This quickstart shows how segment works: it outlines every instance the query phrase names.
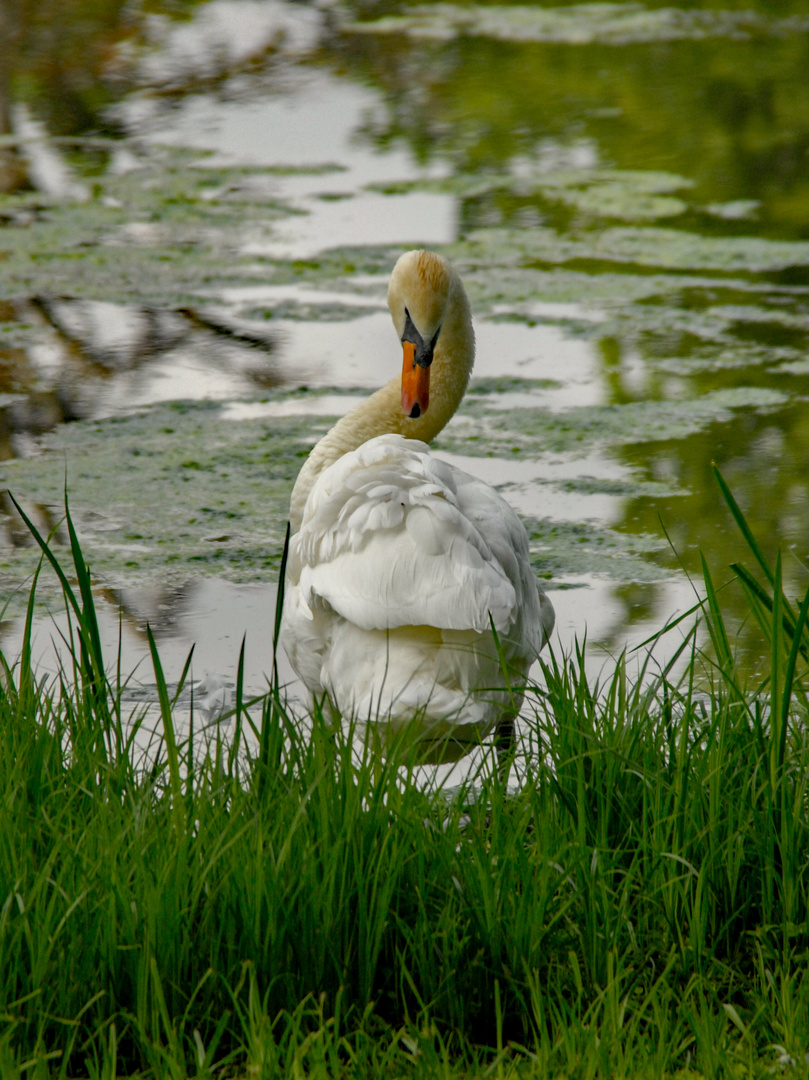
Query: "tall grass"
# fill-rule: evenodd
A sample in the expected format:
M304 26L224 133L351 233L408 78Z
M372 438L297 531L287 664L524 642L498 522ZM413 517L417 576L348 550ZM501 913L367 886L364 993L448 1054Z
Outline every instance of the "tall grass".
M775 1068L805 1075L809 1030L807 890L809 886L809 758L805 670L809 594L792 604L781 590L780 562L770 568L751 535L748 540L765 583L743 568L734 570L766 637L771 670L758 685L746 686L734 659L717 589L706 566L703 614L714 646L710 658L699 651L694 627L683 636L679 661L630 679L624 657L597 683L585 674L585 648L545 660L541 685L530 688L532 753L517 749L522 785L514 792L494 765L453 798L412 781L418 750L404 732L383 759L314 715L301 725L289 712L276 684L261 702L247 702L237 686L236 746L214 740L201 754L175 735L176 704L149 636L165 739L147 769L139 763L119 665L102 657L90 576L68 514L72 567L69 577L42 536L43 559L59 574L75 627L71 669L49 683L31 669L31 640L36 582L32 585L22 655L0 665L0 1075L210 1075L218 1070L241 1076L657 1076L687 1068L707 1076L764 1074Z

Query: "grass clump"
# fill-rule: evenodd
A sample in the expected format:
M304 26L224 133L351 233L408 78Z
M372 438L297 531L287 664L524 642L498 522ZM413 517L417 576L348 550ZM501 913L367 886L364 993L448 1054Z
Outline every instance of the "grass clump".
M704 613L715 648L711 664L698 652L694 627L666 667L630 678L624 657L598 682L585 674L585 649L545 660L543 686L529 689L534 717L514 762L517 790L486 764L459 794L414 781L418 750L404 734L383 760L345 733L331 731L318 711L301 723L287 711L277 683L262 701L245 702L238 682L234 740L179 740L174 729L175 704L150 637L164 738L145 761L135 748L139 717L128 715L122 674L102 656L88 571L68 515L75 587L40 536L43 555L60 577L74 625L73 667L50 682L39 680L30 663L35 578L22 656L13 664L2 658L0 686L0 1075L48 1076L601 1077L806 1075L809 1040L809 846L806 663L809 594L794 608L750 535L765 583L735 568L769 644L770 671L757 687L742 684L722 616L721 596L706 567Z

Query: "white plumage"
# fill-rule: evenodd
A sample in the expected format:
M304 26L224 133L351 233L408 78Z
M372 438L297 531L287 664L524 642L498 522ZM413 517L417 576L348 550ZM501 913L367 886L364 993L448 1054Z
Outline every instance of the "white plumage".
M474 340L466 297L457 275L440 256L412 251L399 260L391 280L389 302L399 336L434 341L434 353L425 348L431 386L415 395L424 404L407 417L401 406L411 407L397 379L359 406L322 439L301 471L291 503L292 535L287 568L283 641L293 668L313 695L360 722L405 723L420 715L427 739L450 735L461 742L477 741L520 706L519 685L553 629L553 608L532 574L526 531L516 514L491 486L431 455L427 442L447 422L463 395L474 358ZM494 626L509 675L508 685L490 626ZM405 343L405 369L412 352Z

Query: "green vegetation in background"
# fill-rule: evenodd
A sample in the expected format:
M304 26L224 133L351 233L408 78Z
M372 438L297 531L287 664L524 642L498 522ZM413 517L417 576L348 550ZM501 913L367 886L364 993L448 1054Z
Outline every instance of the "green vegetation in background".
M327 728L318 712L302 723L289 716L277 685L263 701L246 702L238 681L234 740L177 740L174 698L150 638L164 733L143 758L137 749L140 718L126 715L121 671L110 675L101 649L89 574L68 515L74 587L42 537L38 539L74 619L73 667L49 685L30 668L33 588L23 654L15 666L2 659L0 719L0 1059L5 1076L213 1075L217 1069L264 1076L587 1076L616 1080L641 1076L763 1077L783 1068L802 1077L809 1034L809 848L806 666L809 593L795 606L782 593L781 560L769 565L720 476L719 484L757 568L733 567L772 657L767 677L755 687L740 684L718 593L705 564L703 614L716 650L708 692L696 691L701 665L693 628L682 636L683 674L645 662L640 679L630 678L625 656L595 685L584 674L584 652L545 659L542 686L528 688L534 719L515 759L516 791L488 764L456 795L413 782L418 750L403 735L385 760Z
M3 38L0 61L0 135L10 130L2 125L4 102L24 101L35 109L52 135L67 136L98 132L121 134L118 125L110 122L107 109L133 81L134 71L125 62L121 44L140 37L146 17L153 13L187 17L202 0L140 0L136 5L120 0L4 0L0 5L0 28Z
M404 138L423 160L451 160L457 172L474 174L502 168L515 158L535 159L545 141L548 158L573 159L571 144L589 157L588 167L604 165L617 170L662 170L686 177L693 188L692 201L703 208L758 201L754 223L707 212L682 222L703 232L809 237L809 182L805 165L809 141L809 101L804 76L809 64L809 34L805 32L755 36L748 40L737 35L628 43L624 45L550 43L457 36L448 21L449 41L407 37L407 33L347 34L336 44L353 72L364 71L371 82L385 91L388 117L370 122L366 135L382 147ZM461 221L465 232L471 225L472 206ZM442 4L434 9L440 26ZM498 210L508 215L507 198ZM607 16L616 9L602 5Z

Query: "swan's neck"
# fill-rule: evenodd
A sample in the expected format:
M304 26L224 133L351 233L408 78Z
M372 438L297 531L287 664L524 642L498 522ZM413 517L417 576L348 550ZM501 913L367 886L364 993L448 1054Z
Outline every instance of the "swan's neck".
M456 278L458 289L450 304L431 368L430 395L429 407L423 415L414 419L406 416L401 406L401 379L397 377L356 407L344 417L315 445L300 472L293 490L290 507L290 521L293 534L299 530L306 500L319 475L339 458L377 436L391 433L430 443L453 416L463 397L474 362L474 336L468 302L461 283Z

